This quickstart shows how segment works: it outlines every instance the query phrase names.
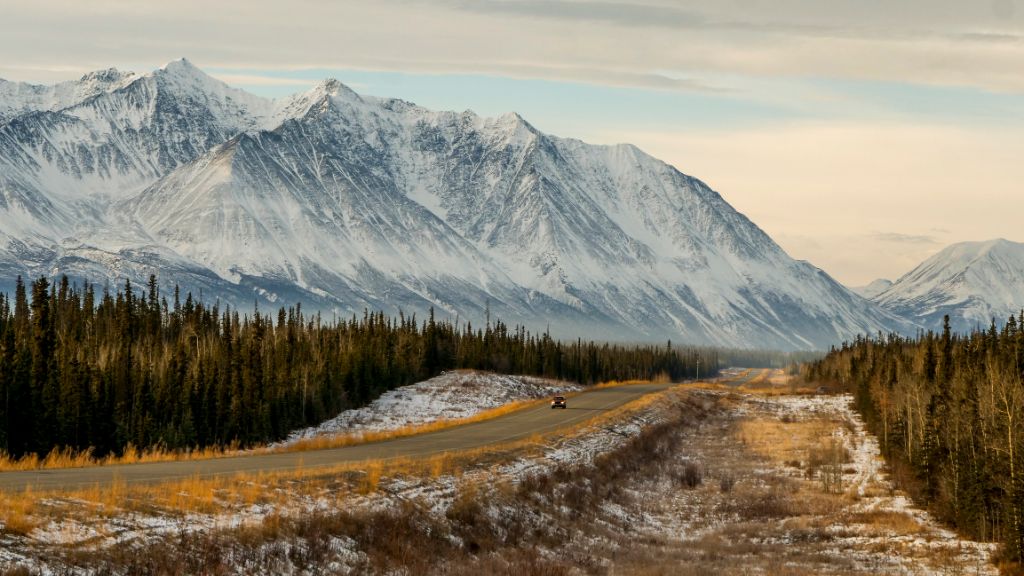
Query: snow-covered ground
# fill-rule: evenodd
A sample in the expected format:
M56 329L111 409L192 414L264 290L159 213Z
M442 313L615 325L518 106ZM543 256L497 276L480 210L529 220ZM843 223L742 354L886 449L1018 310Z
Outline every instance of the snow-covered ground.
M444 373L434 378L387 392L365 407L345 411L320 425L295 431L280 445L286 445L302 440L325 436L357 434L363 432L392 430L444 420L457 420L471 417L481 412L503 406L512 402L540 398L579 390L580 386L567 382L524 376L515 376L466 370L457 370Z
M878 439L866 431L864 422L853 408L851 395L773 396L761 399L749 398L750 414L776 416L782 421L805 421L818 418L829 419L838 424L832 431L832 436L849 451L851 462L843 465L842 491L849 503L824 529L832 539L830 553L863 569L893 574L919 574L954 569L959 574L998 574L990 559L997 545L963 539L936 520L926 511L915 506L906 494L897 490L885 472L885 462L881 454ZM850 519L880 517L889 520L907 518L909 528L891 529ZM947 562L939 568L928 564L937 557Z
M858 501L855 510L872 512L882 510L907 514L925 529L922 534L902 537L902 544L921 550L923 555L935 550L946 549L958 554L963 573L982 574L998 574L989 561L996 545L963 539L936 520L926 511L914 506L906 494L894 489L891 481L883 474L884 460L881 455L878 438L866 432L864 422L852 408L852 399L849 395L824 397L833 401L831 406L819 399L825 410L832 410L845 415L853 425L853 431L843 428L838 432L852 453L856 473L851 480L858 496ZM796 410L807 410L806 406L795 405ZM891 539L889 545L895 544Z

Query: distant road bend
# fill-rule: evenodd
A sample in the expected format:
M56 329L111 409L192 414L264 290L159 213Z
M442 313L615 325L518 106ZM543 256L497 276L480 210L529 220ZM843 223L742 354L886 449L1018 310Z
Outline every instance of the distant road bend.
M345 463L404 457L421 458L441 453L466 450L523 439L535 434L552 432L614 409L648 394L663 391L676 385L648 383L587 390L571 397L566 410L553 410L546 405L520 410L492 419L428 433L384 441L323 450L244 455L202 460L117 465L80 468L22 471L0 473L0 490L20 490L30 487L34 490L70 490L111 484L116 481L129 484L151 483L195 477L206 478L239 474L252 474L324 467Z
M724 378L719 381L723 383L737 388L744 385L752 382L763 376L766 377L773 371L769 369L747 369L742 372L734 376Z

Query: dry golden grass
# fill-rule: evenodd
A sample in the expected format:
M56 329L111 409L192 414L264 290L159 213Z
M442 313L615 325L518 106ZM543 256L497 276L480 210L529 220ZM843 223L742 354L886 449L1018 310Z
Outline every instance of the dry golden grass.
M928 531L915 518L906 512L887 510L873 510L853 513L849 518L848 522L867 526L872 531L881 535L893 534L904 535L916 535Z
M448 453L443 453L430 457L426 464L429 469L429 478L436 479L453 471L453 457Z
M727 504L700 503L698 509L686 508L694 516L723 510L736 516L740 522L726 520L721 528L714 528L707 537L682 544L680 554L694 573L801 573L816 574L903 573L901 566L911 566L914 574L975 574L975 564L980 568L985 563L969 547L937 537L928 522L891 504L892 489L882 480L857 478L858 484L841 493L824 488L820 475L808 479L805 472L816 459L821 469L848 459L846 444L840 442L840 434L850 441L850 428L843 417L781 416L772 410L758 411L763 402L755 401L747 414L732 421L732 434L723 435L723 442L734 448L721 451L727 458L705 457L712 471L742 466L728 458L744 458L761 463L745 477L741 474L737 487L726 496ZM780 556L779 545L763 546L762 542L786 540L784 562L774 566L770 560ZM870 560L849 560L844 553L836 554L835 549L850 550L850 558L866 558ZM706 448L713 439L709 435L696 445ZM856 471L853 464L841 465L847 474ZM878 496L878 501L863 501ZM784 564L789 571L779 571Z
M655 383L668 383L671 381L665 376L663 377L659 376L659 378L654 380L628 380L624 381L612 380L596 384L590 388L593 389L600 389L623 386L636 385L641 385Z
M10 494L0 493L0 523L2 523L2 533L23 536L28 534L37 527L40 522L37 518L36 509L39 500L31 490L27 490L22 493Z
M145 450L140 450L130 443L120 456L111 455L101 458L94 457L92 447L82 451L75 451L69 447L60 448L56 446L45 458L40 458L35 454L30 454L15 460L5 453L0 453L0 472L48 469L55 469L110 465L207 459L236 455L240 451L236 443L226 447L211 447L203 449L192 449L185 451L170 451L158 446Z
M739 423L736 434L740 441L752 451L777 463L803 462L807 460L809 449L819 445L822 438L829 437L836 426L832 421L825 419L789 422L765 418L752 418Z
M364 476L359 487L359 493L364 494L368 494L376 491L378 488L383 467L383 464L379 462L373 462L365 467Z

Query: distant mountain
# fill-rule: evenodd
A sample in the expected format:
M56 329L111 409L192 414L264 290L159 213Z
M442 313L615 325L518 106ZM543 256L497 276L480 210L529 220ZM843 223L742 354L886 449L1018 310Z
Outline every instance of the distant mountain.
M851 290L856 293L865 298L870 299L887 290L893 285L893 282L887 279L877 279L864 286L855 287L851 287Z
M823 348L859 333L914 328L846 289L816 267L793 260L761 230L704 184L628 145L596 146L543 134L515 113L486 119L469 112L434 112L400 100L361 96L332 79L305 93L272 102L226 86L182 59L144 76L108 70L50 88L0 82L0 219L0 277L64 273L101 282L142 281L149 273L235 305L302 303L305 307L348 316L366 309L423 314L432 306L441 314L482 323L487 314L561 336L621 340L672 340L743 347Z
M0 79L0 123L27 112L38 111L57 111L74 105L96 95L124 86L137 78L133 73L122 73L112 68L107 70L98 71L87 74L77 81L70 81L51 86L45 86L16 82L10 82Z
M874 300L891 312L912 320L924 327L935 330L941 329L943 316L949 314L952 328L959 331L967 331L976 327L987 328L993 319L1000 325L1011 315L1018 315L1024 306L1024 244L1001 239L984 242L967 242L951 245L928 259L895 282L891 287L875 296Z

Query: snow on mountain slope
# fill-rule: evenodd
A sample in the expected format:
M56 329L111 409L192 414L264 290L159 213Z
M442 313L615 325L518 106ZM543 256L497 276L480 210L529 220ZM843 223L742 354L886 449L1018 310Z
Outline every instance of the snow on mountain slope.
M134 222L124 222L110 204L119 198L132 196L174 168L243 131L260 126L272 116L274 103L228 86L209 77L184 59L145 75L106 70L85 75L81 80L46 87L0 82L0 114L10 115L0 123L0 269L7 277L0 287L15 275L52 274L62 270L105 271L114 279L131 270L153 272L178 270L179 256L173 262L153 261L148 255L136 262L130 254L155 253L144 248L151 243ZM101 261L83 265L87 260L73 255L81 237L88 239L87 254L105 254ZM232 292L229 282L220 280L222 291ZM203 268L190 262L185 269Z
M123 73L111 67L110 69L88 73L77 81L69 81L49 86L7 81L0 78L0 124L17 116L32 111L57 111L73 105L93 96L119 88L136 78L134 73Z
M1001 239L982 242L966 242L951 245L934 255L900 278L887 290L877 295L874 300L892 312L915 320L927 329L941 330L943 316L948 314L954 331L967 331L977 327L987 328L993 319L1000 325L1011 316L1019 314L1024 305L1024 244Z
M316 121L307 123L287 122L275 131L241 135L168 176L123 206L158 241L235 282L243 278L272 279L333 297L339 310L347 314L369 309L426 313L432 305L452 315L481 319L489 305L497 315L539 325L551 314L586 325L588 318L542 295L531 296L488 258L427 209L406 197L391 181L372 147L355 143L326 124ZM277 296L269 286L265 293Z
M0 234L7 234L7 255L0 254L0 269L63 270L70 266L85 275L162 269L165 281L180 275L235 296L247 293L277 304L313 297L315 306L344 314L361 313L364 308L423 313L432 306L461 319L482 320L488 310L505 320L564 337L586 336L619 340L674 340L745 347L823 348L859 333L914 328L847 290L812 265L792 260L767 235L703 183L629 145L595 146L543 134L515 113L488 119L473 114L431 111L400 100L360 96L336 80L327 80L308 92L277 101L261 100L213 80L184 60L150 74L131 78L59 110L25 112L0 127Z
M866 285L851 288L852 291L867 299L872 299L890 288L893 284L892 280L884 279L877 279Z
M171 170L243 131L258 127L271 115L273 103L230 87L207 76L184 59L146 75L123 74L112 70L87 75L77 82L60 84L49 89L6 83L0 85L0 109L20 111L0 126L0 218L15 225L3 231L23 237L46 236L91 228L103 221L108 201L132 195Z

